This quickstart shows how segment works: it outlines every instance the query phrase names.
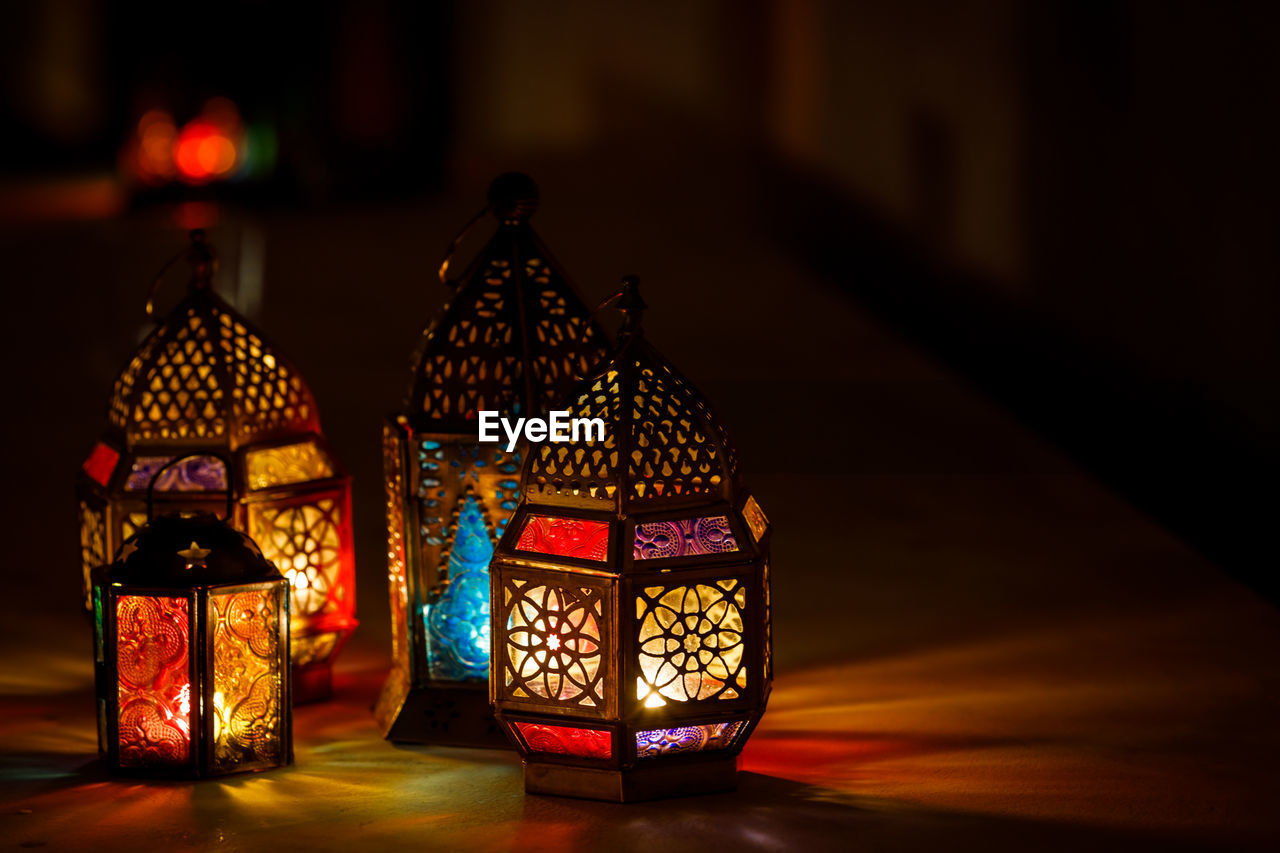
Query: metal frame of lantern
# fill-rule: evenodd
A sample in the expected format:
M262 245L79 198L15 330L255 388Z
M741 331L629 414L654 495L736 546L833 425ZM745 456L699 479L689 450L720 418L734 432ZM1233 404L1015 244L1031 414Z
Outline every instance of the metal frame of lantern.
M215 259L201 232L194 231L189 248L169 262L153 286L145 312L158 323L114 382L107 425L80 471L77 486L86 608L91 606L89 577L94 566L106 564L145 519L143 494L160 468L180 455L187 457L156 480L156 500L169 511L217 511L231 489L233 526L249 534L290 581L293 601L292 665L296 701L303 702L330 696L333 662L355 627L355 573L349 477L323 437L313 396L296 368L271 345L263 334L212 290ZM185 256L194 270L186 296L161 320L152 309L155 291L170 267Z
M502 444L479 444L476 411L496 410L506 417L541 415L607 353L607 339L578 293L528 223L538 201L536 184L524 174L510 173L498 177L489 188L489 204L456 237L440 270L440 280L454 292L427 329L415 357L412 387L402 411L388 418L383 435L393 647L393 668L373 710L385 737L399 741L506 747L507 741L492 718L488 698L489 636L489 558L518 500L523 444L510 454ZM466 233L490 210L499 221L498 230L458 280L447 279L450 258Z
M211 513L184 513L152 518L151 490L147 491L147 520L124 544L115 564L95 568L92 589L99 753L117 775L163 778L197 778L276 768L293 762L289 652L289 584L274 564L265 559L254 541ZM156 472L157 476L184 457L176 457ZM228 491L226 512L229 516L233 499Z
M492 566L494 664L490 691L498 719L523 756L526 791L624 802L733 789L740 750L764 712L772 680L769 586L769 525L756 501L740 483L732 445L704 399L643 337L638 324L643 306L633 280L628 280L619 305L627 317L615 357L579 386L566 406L574 417L604 419L605 441L543 444L529 454L521 502L496 551Z

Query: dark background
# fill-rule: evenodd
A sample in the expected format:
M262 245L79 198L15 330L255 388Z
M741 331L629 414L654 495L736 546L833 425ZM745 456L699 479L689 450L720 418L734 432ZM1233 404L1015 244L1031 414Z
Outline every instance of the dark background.
M53 0L0 4L0 265L5 567L0 605L0 785L36 815L0 808L0 834L32 842L91 838L107 826L165 843L332 844L352 836L401 844L443 813L449 838L507 846L624 846L659 837L665 849L705 849L730 826L744 845L823 847L835 837L934 846L964 838L985 849L1133 849L1131 833L1161 850L1190 833L1206 843L1277 836L1274 789L1280 685L1275 479L1280 431L1280 206L1280 8L1271 3L691 0L151 4ZM408 388L410 351L444 294L434 275L448 241L482 204L489 180L510 168L529 171L543 190L533 225L591 302L608 296L624 273L642 277L648 337L715 403L737 440L746 478L772 521L777 685L764 721L748 747L742 793L630 810L523 796L514 757L393 748L379 740L366 710L385 672L389 642L378 430ZM87 628L80 617L74 478L104 422L111 384L143 334L146 289L195 224L205 225L222 261L216 285L298 366L315 393L328 439L353 476L360 629L339 663L336 701L296 711L298 767L267 778L183 787L108 786L94 760ZM126 168L128 143L145 111L163 107L182 125L212 96L232 99L247 124L272 129L279 153L270 171L236 183L142 185ZM184 276L175 271L160 289L160 310L178 300ZM483 223L459 250L459 269L488 234Z

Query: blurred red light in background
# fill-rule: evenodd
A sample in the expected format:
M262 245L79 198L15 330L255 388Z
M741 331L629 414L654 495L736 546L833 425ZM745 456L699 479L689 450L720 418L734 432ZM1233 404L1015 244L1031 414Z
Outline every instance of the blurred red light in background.
M207 121L198 119L187 124L178 135L174 150L174 162L183 177L194 182L201 182L227 175L233 170L236 162L236 148L233 142L222 133L219 128Z

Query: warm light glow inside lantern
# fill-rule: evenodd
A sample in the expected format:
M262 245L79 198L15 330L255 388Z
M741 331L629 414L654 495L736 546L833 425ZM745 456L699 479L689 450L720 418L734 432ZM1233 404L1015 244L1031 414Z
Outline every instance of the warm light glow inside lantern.
M83 465L78 484L82 562L87 597L91 569L106 562L145 520L142 497L153 477L176 456L186 456L155 479L156 498L166 511L218 511L230 489L233 525L249 534L288 579L292 590L292 657L298 701L322 698L330 693L332 662L356 624L354 560L350 506L350 481L325 442L313 396L297 370L241 315L212 290L213 255L200 232L193 232L188 257L194 271L186 297L157 324L115 382L106 429Z
M698 391L646 341L638 326L642 302L630 281L619 298L626 318L615 357L577 388L566 405L572 416L605 420L605 440L542 444L530 452L520 504L496 551L492 566L494 656L491 690L498 717L524 756L526 791L622 801L723 790L734 787L739 751L764 711L772 678L768 570L770 527L757 502L741 485L731 442Z
M518 501L523 445L508 453L502 444L478 444L477 412L489 409L509 418L541 415L604 355L607 341L588 309L528 224L537 202L537 187L526 175L510 174L499 177L489 189L490 208L499 220L499 229L458 281L446 281L447 259L440 276L455 292L425 333L414 367L413 382L405 407L385 424L383 444L387 497L389 572L393 629L393 669L374 711L385 735L393 740L506 746L487 707L490 639L489 563L492 551Z
M292 762L289 674L289 583L250 539L210 513L165 515L143 524L125 543L112 566L96 569L92 588L100 750L114 773L143 776L201 777L277 767Z

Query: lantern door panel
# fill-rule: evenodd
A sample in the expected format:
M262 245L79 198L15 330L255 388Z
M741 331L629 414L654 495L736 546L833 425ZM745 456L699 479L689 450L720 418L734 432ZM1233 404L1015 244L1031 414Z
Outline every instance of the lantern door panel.
M287 699L284 688L287 646L281 596L287 593L283 583L270 586L210 591L208 598L207 650L210 678L205 706L213 708L208 720L210 749L209 770L215 774L278 766L286 762Z
M114 711L109 716L118 764L123 769L188 771L194 760L192 745L194 668L191 643L194 603L190 598L159 595L112 595L110 600L113 613L108 639L115 647L114 685L107 689L114 694L104 697Z
M494 623L500 632L501 668L495 672L496 698L507 708L591 717L610 717L616 713L613 685L614 624L613 600L614 580L556 572L531 572L503 571L498 592L502 602Z

